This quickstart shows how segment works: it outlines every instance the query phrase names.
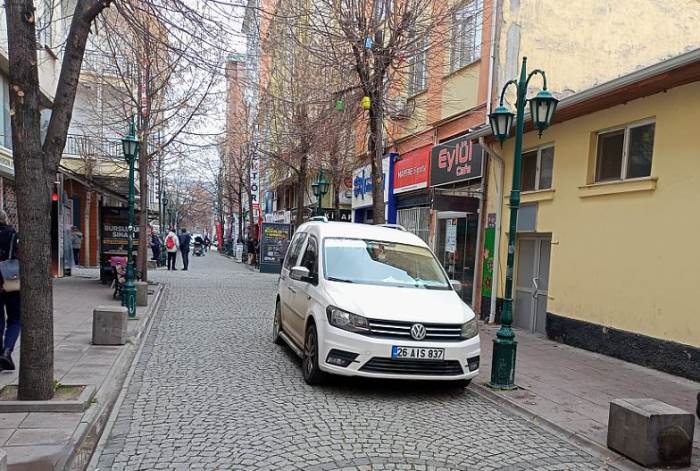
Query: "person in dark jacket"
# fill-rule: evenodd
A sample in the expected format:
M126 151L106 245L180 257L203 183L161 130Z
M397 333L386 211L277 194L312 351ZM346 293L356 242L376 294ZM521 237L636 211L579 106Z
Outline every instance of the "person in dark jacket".
M14 370L15 366L11 357L15 345L21 331L20 308L20 294L18 291L12 292L6 292L0 287L0 306L3 310L0 314L0 340L2 343L2 355L0 355L0 370ZM8 222L6 211L0 210L0 261L17 258L18 238L16 231Z
M152 259L156 261L156 266L160 266L161 242L159 237L156 231L151 228L151 243L150 243L152 251L153 257Z
M189 256L191 239L191 235L187 232L186 228L182 228L179 237L179 242L180 250L182 254L183 262L183 271L188 270L189 260Z

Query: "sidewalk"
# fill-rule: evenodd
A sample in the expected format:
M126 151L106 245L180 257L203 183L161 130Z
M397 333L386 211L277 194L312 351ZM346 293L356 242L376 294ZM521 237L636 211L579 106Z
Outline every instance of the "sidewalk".
M90 441L109 415L109 410L118 393L138 344L141 333L145 327L155 303L154 295L149 295L149 306L137 308L137 320L129 321L127 345L121 346L91 346L92 324L92 309L99 305L117 305L120 301L112 299L112 288L100 283L97 269L75 269L72 277L54 280L54 312L55 378L63 384L78 384L93 385L97 393L92 406L82 413L23 412L19 413L0 413L0 445L7 454L9 471L27 470L36 471L61 469L73 459L77 464L89 458L89 450L78 449L85 440ZM18 384L18 370L0 372L0 387L10 384ZM13 357L19 369L19 344ZM148 290L159 294L159 287L150 286Z
M558 429L570 433L572 438L607 449L606 443L609 403L612 399L645 397L654 398L694 414L696 406L696 397L700 389L699 383L605 356L551 341L542 336L516 330L516 339L518 343L515 379L518 389L513 391L494 391L485 385L490 380L492 348L492 342L499 325L482 325L480 331L482 349L480 375L476 382L477 387L491 396L509 403L533 416L533 420L541 419ZM692 465L689 469L700 470L700 422L696 417Z

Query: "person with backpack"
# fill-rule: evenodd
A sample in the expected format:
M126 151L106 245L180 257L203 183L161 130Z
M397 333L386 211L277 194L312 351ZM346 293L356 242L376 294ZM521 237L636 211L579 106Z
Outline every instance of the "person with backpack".
M187 232L186 228L182 228L179 237L179 243L183 261L183 271L187 271L189 263L189 256L191 239L191 235Z
M176 270L176 262L179 240L173 229L171 229L168 233L165 239L165 245L167 253L167 266L168 270Z

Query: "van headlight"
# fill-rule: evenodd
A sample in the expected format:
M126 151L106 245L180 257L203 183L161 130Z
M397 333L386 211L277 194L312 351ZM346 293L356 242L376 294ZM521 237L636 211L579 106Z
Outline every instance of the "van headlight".
M333 326L350 332L361 333L369 332L369 326L366 318L346 311L333 306L328 306L326 310L329 322Z
M476 316L469 321L462 325L460 334L463 339L469 339L475 337L478 333L478 324Z

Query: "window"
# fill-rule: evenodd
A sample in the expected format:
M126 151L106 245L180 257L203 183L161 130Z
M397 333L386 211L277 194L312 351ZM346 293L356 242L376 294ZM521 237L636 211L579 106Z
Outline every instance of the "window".
M539 190L550 189L552 185L552 177L554 153L554 146L549 146L523 153L522 158L521 187L521 191L535 191Z
M44 0L41 5L41 9L36 27L38 45L51 47L52 45L53 11L53 0Z
M11 135L11 121L10 112L9 89L9 84L7 80L4 76L0 75L0 146L10 149L12 148Z
M318 274L317 273L317 243L315 237L309 237L308 242L303 257L302 257L300 265L308 269L311 276Z
M655 126L655 122L648 122L631 125L620 129L598 133L595 182L599 182L651 176L651 171Z
M409 73L408 96L413 96L423 91L427 88L427 51L429 47L429 36L428 32L424 32L424 38L415 40L417 49L415 54L411 60Z
M284 263L284 269L291 269L295 264L304 242L306 238L306 233L298 233L294 235L294 236L289 246Z
M451 35L451 44L450 73L473 62L480 58L481 51L482 21L482 0L472 0L456 11L453 17L453 21Z

